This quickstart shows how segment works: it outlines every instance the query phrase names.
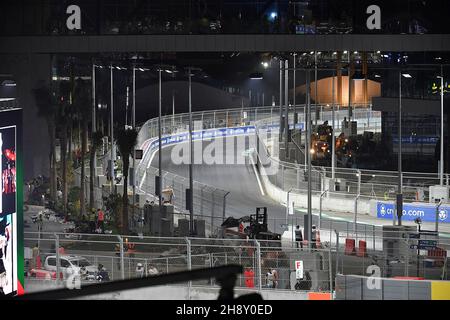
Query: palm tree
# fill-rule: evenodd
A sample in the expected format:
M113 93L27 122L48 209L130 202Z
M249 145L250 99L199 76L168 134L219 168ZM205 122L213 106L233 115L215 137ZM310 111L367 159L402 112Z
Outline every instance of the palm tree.
M85 168L85 158L87 151L87 145L88 125L90 120L91 114L90 88L85 81L81 79L77 79L74 92L73 103L79 115L79 118L82 123L81 128L82 126L81 157L81 162L80 201L80 217L85 213L86 202L85 185L85 179L86 175Z
M123 202L121 220L120 224L121 224L122 233L128 233L128 188L127 190L128 182L128 174L130 161L130 156L137 142L137 138L138 132L134 129L120 129L117 135L116 140L117 145L123 162L123 174L124 180L123 185Z
M71 88L64 83L60 83L60 104L56 114L56 120L59 125L60 129L61 149L61 169L62 191L62 202L63 214L67 217L67 210L68 192L67 165L68 167L67 159L67 155L68 125L70 121L68 116L70 113L71 107L69 103L70 89Z
M50 182L50 196L51 200L56 201L57 198L56 193L57 185L56 178L57 180L56 163L56 132L55 115L57 108L58 104L57 100L54 95L48 87L45 85L33 90L34 95L37 108L38 108L38 116L45 118L47 123L48 132L50 140L49 164Z
M103 135L101 131L97 131L92 134L91 138L90 157L90 198L89 207L90 209L94 208L94 199L95 201L94 189L95 163L95 159L97 150L102 144Z

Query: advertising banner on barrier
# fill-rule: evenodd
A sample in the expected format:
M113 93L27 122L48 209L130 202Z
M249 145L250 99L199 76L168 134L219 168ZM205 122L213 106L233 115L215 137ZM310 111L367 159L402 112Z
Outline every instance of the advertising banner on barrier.
M210 139L218 137L235 136L243 135L247 135L255 132L255 126L242 126L240 127L228 128L208 129L200 131L194 131L192 137L193 137L193 141L205 139ZM189 132L183 132L183 133L167 136L163 136L161 141L162 146L172 144L183 142L189 140ZM157 138L147 139L141 146L141 149L145 151L153 150L159 146ZM268 131L279 128L279 125L268 125L267 128ZM305 124L301 123L297 123L295 126L296 129L303 129ZM290 125L290 129L292 129L294 125Z
M406 221L413 221L418 218L425 222L436 222L436 205L431 204L419 203L403 203L403 214L402 219ZM383 219L388 219L392 220L395 213L395 204L388 202L377 202L377 217ZM450 205L443 205L439 207L438 218L440 223L450 223Z
M255 132L255 126L244 126L242 127L228 128L210 129L199 131L194 131L192 135L193 141L205 139L209 139L219 137L234 136L243 135L247 135ZM189 135L188 131L183 133L177 134L169 136L162 137L161 142L162 146L172 144L183 142L189 140ZM156 148L159 146L157 138L150 143L150 149ZM147 149L147 142L144 142L143 149Z

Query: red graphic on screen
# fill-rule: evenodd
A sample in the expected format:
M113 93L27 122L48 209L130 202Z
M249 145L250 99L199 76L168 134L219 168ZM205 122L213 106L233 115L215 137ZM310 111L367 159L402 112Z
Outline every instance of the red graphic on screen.
M6 168L2 170L4 171L2 172L3 192L5 194L11 194L16 192L16 172L15 163L16 155L14 150L10 149L6 149L4 152L4 156L6 157Z

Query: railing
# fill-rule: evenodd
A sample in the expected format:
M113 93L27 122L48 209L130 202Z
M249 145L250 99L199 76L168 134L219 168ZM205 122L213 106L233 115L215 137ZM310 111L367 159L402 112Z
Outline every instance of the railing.
M246 108L235 108L216 111L194 112L193 119L196 126L194 130L225 127L234 127L246 125L251 125L255 127L259 143L259 157L263 159L264 166L275 170L268 175L268 179L272 184L285 191L292 189L306 189L307 174L306 165L282 161L278 157L278 131L276 127L279 122L279 107L270 106L268 107ZM361 200L394 200L398 180L397 172L335 167L334 176L339 185L334 192L337 197L345 198L358 196ZM436 173L404 172L402 178L404 193L404 200L409 201L426 201L428 197L428 186L438 184L439 178ZM358 121L358 132L361 133L366 130L370 130L378 132L381 130L381 114L372 110L365 105L355 106L352 118ZM162 117L162 127L164 136L187 131L189 113ZM313 192L321 192L328 190L327 181L333 177L331 167L313 166ZM156 139L158 127L158 119L151 119L142 125L139 134L139 144L142 145L151 138ZM317 112L312 113L312 122L316 122L315 115L319 115L320 121L327 119L331 125L331 113L329 106L313 105L312 109L317 108ZM340 106L336 106L335 117L335 132L340 132L337 124L346 116L348 111ZM298 123L303 123L305 110L303 105L298 105L295 110L298 115ZM289 120L291 127L294 120L293 107L290 107ZM449 174L445 174L445 184L449 184ZM138 171L138 175L142 175L144 171L139 167ZM145 164L147 160L140 161ZM420 192L422 197L417 197Z
M259 157L263 158L265 166L278 169L268 177L273 184L285 191L294 188L300 188L305 185L307 177L307 165L279 160L278 152L279 148L279 132L267 129L269 124L277 123L278 119L273 117L269 119L262 119L255 123L259 143ZM335 179L345 181L344 193L354 193L358 191L363 195L375 199L394 200L398 182L398 173L394 171L387 171L345 168L336 166L334 170ZM439 184L439 177L438 173L402 172L402 185L404 192L404 200L409 201L428 201L428 187ZM381 127L380 114L372 111L356 110L354 114L358 122L358 132L369 130L379 131ZM324 166L313 166L313 191L325 191L324 181L332 178L332 168ZM450 186L450 174L444 174L445 186ZM323 120L331 121L325 113ZM299 114L299 122L303 119ZM362 119L363 127L359 126ZM417 196L420 191L421 197ZM304 156L304 150L301 151Z
M404 238L404 234L393 232L389 235L380 230L373 234L364 234L363 230L357 230L357 233L333 232L328 241L328 235L320 234L320 241L314 243L316 247L309 249L306 243L293 242L285 237L280 241L272 241L249 239L219 239L143 237L80 234L80 239L67 238L65 234L25 232L25 247L30 247L39 242L38 250L33 250L44 263L46 256L56 255L56 248L60 248L60 257L71 255L84 257L93 265L102 264L112 281L137 278L153 275L162 275L185 271L230 265L241 265L247 272L237 278L236 287L258 291L275 289L279 290L334 291L334 274L367 275L367 267L375 265L380 268L382 276L386 277L419 275L428 279L447 279L448 273L442 267L445 257L430 257L430 252L417 254L417 250L411 249L411 245L416 244L417 239ZM302 287L308 283L301 283L296 288L295 271L295 262L299 260L303 261L304 269L312 277L308 288ZM436 240L438 248L450 249L450 239L422 235L421 239ZM206 279L191 282L192 287L215 287L217 282ZM26 260L26 271L31 278L37 255ZM352 252L348 252L345 239L356 239L356 245ZM398 245L398 251L389 251L386 247L386 241L395 241ZM275 288L267 276L273 269L277 274ZM367 245L366 250L361 252L361 240ZM438 262L438 265L428 265L430 258ZM60 266L59 270L67 278L68 272ZM132 242L134 250L127 249Z

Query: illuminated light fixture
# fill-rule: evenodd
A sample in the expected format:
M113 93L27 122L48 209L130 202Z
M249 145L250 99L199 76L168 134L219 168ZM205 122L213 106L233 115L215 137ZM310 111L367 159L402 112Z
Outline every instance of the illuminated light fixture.
M380 51L375 52L378 54L379 54L382 52Z
M374 77L377 78L381 78L381 75L377 74L375 74Z
M411 74L407 73L402 73L402 76L406 78L412 78Z
M358 54L358 51L354 51L354 54Z
M318 55L322 55L321 54L320 50L319 52L317 52Z
M261 62L261 63L264 68L268 68L269 64L268 62Z
M314 51L311 51L310 54L313 55L314 53Z
M347 54L349 52L346 50L342 53Z
M312 154L316 153L315 152L315 151L312 147L310 150L311 155Z
M308 53L305 52L301 55L304 56Z
M333 55L336 55L337 54L336 50L334 53L333 51Z
M273 21L276 17L277 19L277 12L272 12L270 13L270 17Z
M249 75L250 79L255 80L259 80L263 79L263 77L262 73L253 73Z
M15 87L16 85L16 83L12 80L5 80L2 82L2 86L9 87Z
M442 60L442 57L436 57L435 60Z

